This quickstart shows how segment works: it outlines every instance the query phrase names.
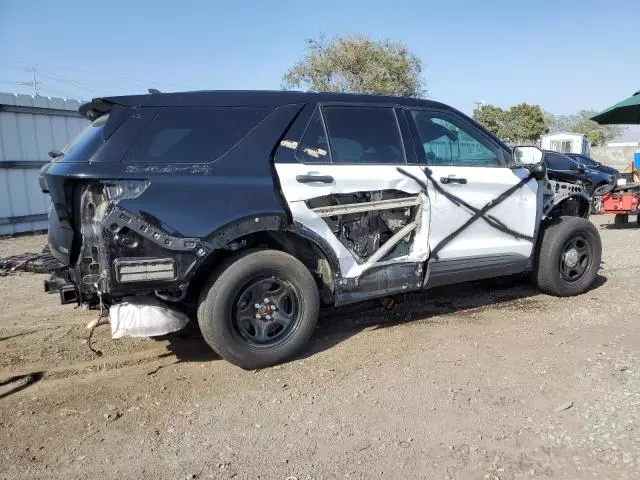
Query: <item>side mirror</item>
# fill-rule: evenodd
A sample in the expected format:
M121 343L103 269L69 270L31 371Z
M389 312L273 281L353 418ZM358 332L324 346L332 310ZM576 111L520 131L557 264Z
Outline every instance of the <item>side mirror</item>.
M587 170L585 165L581 163L581 164L578 165L578 171L582 173L583 173Z
M513 149L513 156L515 161L518 165L527 166L531 166L536 165L542 163L544 153L539 148L532 146L518 146Z

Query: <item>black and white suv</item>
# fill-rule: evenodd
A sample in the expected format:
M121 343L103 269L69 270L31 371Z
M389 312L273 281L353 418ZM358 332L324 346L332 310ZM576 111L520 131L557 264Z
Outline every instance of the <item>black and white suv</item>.
M586 218L590 202L582 186L547 179L541 151L531 146L511 149L468 117L445 105L427 100L367 95L284 92L241 92L207 91L167 94L155 92L145 95L99 98L81 107L80 112L94 123L40 173L41 188L51 195L49 238L51 251L67 266L48 287L60 286L62 301L107 306L152 296L173 309L196 313L204 338L219 355L244 368L259 368L289 359L304 346L314 330L321 305L336 305L459 282L530 271L542 291L559 296L577 295L589 288L595 279L602 254L599 233Z

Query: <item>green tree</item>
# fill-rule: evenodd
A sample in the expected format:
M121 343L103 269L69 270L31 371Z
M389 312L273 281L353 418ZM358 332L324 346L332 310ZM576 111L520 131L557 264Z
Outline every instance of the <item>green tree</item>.
M474 120L475 120L494 134L500 137L503 129L506 115L504 110L502 108L492 105L484 105L481 107L474 110L473 115Z
M620 135L624 131L624 127L619 125L601 125L589 119L598 112L594 110L582 110L576 115L576 119L570 128L572 132L584 134L592 146L598 145L602 145Z
M540 136L548 132L549 130L542 111L538 105L531 105L523 103L512 107L506 112L504 126L500 136L507 141L514 143L526 142L529 143L539 140Z
M604 134L601 130L597 130L593 129L586 133L586 138L592 146L601 145L605 144L605 139Z
M378 94L419 97L426 93L422 76L422 62L406 45L388 40L374 41L362 35L355 36L340 36L328 42L325 38L307 40L307 51L303 59L296 64L284 74L282 81L283 88L293 89L298 88L314 91L325 91Z

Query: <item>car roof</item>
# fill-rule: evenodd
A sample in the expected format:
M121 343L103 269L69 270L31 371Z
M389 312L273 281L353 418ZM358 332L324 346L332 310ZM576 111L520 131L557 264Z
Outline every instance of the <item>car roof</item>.
M324 93L292 91L264 91L205 90L196 91L165 93L152 93L140 95L117 96L96 98L92 102L101 102L112 103L131 107L144 106L254 106L276 107L284 104L302 103L335 102L387 104L391 105L444 108L452 108L444 104L437 102L418 98L367 94L337 93L330 92Z

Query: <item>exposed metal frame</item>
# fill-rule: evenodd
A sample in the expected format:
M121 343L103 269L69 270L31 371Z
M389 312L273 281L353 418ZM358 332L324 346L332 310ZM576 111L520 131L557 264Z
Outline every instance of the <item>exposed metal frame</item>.
M408 235L418 227L418 223L415 221L406 225L397 232L375 251L364 264L367 269L375 264L387 254Z
M327 217L368 212L413 207L421 204L421 200L419 196L397 199L390 199L367 202L350 204L325 206L311 209L313 212L322 218Z

